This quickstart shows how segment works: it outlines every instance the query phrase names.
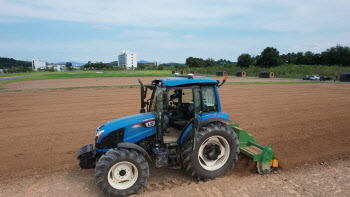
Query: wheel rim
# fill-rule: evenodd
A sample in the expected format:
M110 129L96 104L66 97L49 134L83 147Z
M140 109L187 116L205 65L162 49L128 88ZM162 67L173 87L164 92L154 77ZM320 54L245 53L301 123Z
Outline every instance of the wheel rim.
M202 167L207 170L212 171L220 169L227 161L229 157L230 153L230 148L229 144L225 138L221 136L211 136L204 141L199 148L198 157L199 162Z
M130 162L126 161L122 161L124 162L119 162L113 165L110 169L107 176L108 176L108 181L110 185L116 189L120 190L127 189L133 185L137 181L138 175L138 171L135 165Z

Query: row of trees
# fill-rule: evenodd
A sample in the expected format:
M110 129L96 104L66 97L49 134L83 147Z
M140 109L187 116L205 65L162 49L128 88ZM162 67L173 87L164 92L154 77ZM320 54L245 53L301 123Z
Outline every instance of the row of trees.
M137 70L164 70L164 66L162 64L158 66L150 65L138 64L136 68L134 69Z
M305 52L291 53L279 55L279 51L275 48L271 47L268 47L263 50L260 55L253 57L246 53L241 54L238 58L237 65L241 67L249 67L250 65L254 65L260 67L273 67L278 66L284 64L309 65L328 65L330 66L335 65L346 66L350 66L350 48L347 46L336 45L338 46L332 47L321 53L314 53L310 51Z
M190 67L211 67L220 66L227 67L231 67L235 66L235 63L225 59L221 59L217 61L216 62L213 58L209 58L205 60L201 58L188 57L186 60L186 65L188 65Z
M86 70L104 70L113 69L113 66L109 65L105 63L99 62L93 63L90 61L86 64L85 64L83 68ZM67 65L66 66L67 68Z
M30 67L32 66L31 62L27 61L16 60L12 58L0 57L0 69L12 68L21 66L24 67Z
M18 67L8 68L6 69L5 67L4 69L0 67L0 69L3 69L3 72L6 73L18 73L27 72L31 72L33 71L31 67L17 66Z

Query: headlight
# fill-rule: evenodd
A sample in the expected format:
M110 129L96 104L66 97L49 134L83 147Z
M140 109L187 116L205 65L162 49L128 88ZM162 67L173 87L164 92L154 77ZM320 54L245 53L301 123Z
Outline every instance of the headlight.
M99 130L101 131L97 131L95 135L95 143L98 141L102 134L103 134L104 130Z
M105 122L104 124L100 125L97 129L98 130L105 126Z

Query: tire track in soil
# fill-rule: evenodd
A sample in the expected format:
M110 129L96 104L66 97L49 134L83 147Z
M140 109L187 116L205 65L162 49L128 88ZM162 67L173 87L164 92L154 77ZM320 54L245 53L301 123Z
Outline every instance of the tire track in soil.
M163 181L159 183L149 183L146 188L145 187L142 193L146 193L145 194L156 191L160 191L168 189L171 189L175 187L180 187L186 185L196 184L195 181L191 181L183 179L171 179L173 180Z

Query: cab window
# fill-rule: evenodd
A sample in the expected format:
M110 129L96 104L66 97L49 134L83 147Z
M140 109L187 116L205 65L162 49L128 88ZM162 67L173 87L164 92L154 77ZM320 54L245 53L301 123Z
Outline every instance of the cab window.
M193 112L193 100L192 89L171 89L168 91L169 101L169 109L172 110L176 110L177 112L181 111L182 113Z
M218 110L218 107L216 97L216 93L214 87L215 86L202 86L202 96L203 102L202 104L203 108L203 112L213 112Z
M151 103L151 107L150 111L160 112L163 108L163 91L165 91L165 88L162 88L158 86L156 86L155 94L153 96Z

